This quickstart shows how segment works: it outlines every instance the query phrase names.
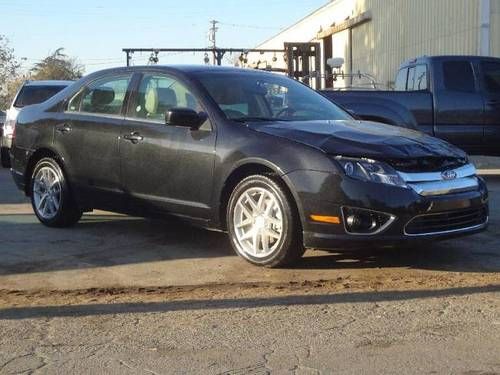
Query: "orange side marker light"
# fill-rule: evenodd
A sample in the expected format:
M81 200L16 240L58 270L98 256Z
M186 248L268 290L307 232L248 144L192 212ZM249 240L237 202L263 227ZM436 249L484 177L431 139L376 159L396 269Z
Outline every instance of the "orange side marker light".
M335 216L330 216L314 215L310 215L311 220L316 222L332 224L340 224L341 222L340 218Z

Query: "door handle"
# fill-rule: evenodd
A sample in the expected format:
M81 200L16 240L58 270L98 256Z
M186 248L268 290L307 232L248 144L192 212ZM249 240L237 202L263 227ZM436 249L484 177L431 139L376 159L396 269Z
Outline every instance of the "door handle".
M67 124L62 124L64 125L56 126L56 131L62 134L70 132L72 130L71 126Z
M123 138L129 141L134 144L136 144L144 139L143 135L142 137L138 132L132 132L132 133L124 135Z

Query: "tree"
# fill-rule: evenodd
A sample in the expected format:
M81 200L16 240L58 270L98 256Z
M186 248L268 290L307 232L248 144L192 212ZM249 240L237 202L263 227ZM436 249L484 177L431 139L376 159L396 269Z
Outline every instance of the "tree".
M20 65L15 57L13 49L9 47L9 43L5 36L0 35L0 109L7 109L10 105L17 90L17 84L19 81L19 71Z
M31 78L35 80L75 80L81 78L83 74L83 66L77 63L76 59L68 57L64 52L63 54L64 48L58 48L57 50L36 64L31 70Z

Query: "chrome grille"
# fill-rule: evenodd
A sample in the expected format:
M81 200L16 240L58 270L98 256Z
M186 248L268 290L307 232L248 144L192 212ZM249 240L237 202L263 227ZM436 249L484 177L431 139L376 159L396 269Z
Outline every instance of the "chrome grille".
M438 172L416 173L407 173L399 171L398 172L402 179L406 182L409 187L422 196L429 196L442 195L476 190L479 184L476 175L476 168L471 164L466 165L455 169L443 170ZM453 176L453 178L446 178L449 176Z

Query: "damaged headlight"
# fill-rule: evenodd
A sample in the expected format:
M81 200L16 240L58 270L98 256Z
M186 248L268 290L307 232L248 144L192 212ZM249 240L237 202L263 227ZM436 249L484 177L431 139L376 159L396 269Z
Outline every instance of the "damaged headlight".
M392 167L385 163L369 159L361 159L338 156L334 158L340 165L347 176L360 180L391 185L401 187L407 187L405 182L398 173Z

